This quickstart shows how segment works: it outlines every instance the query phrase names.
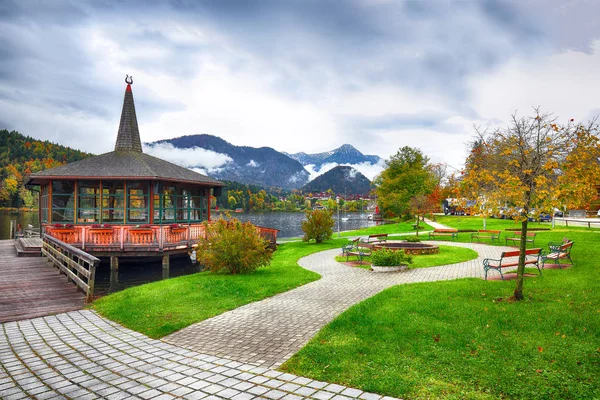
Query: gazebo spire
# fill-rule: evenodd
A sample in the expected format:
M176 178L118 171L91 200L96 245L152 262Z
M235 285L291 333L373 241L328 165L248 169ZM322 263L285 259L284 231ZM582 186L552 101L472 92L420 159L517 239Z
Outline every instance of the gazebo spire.
M115 151L120 150L125 150L134 151L142 153L142 149L138 126L131 86L133 83L133 78L126 74L125 82L127 83L118 134L115 146Z

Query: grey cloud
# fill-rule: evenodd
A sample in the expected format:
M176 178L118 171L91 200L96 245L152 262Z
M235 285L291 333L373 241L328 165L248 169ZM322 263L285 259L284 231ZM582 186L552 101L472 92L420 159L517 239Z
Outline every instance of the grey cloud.
M426 112L415 113L393 114L389 114L381 116L371 117L359 117L353 118L348 121L348 124L362 129L385 130L390 129L409 129L433 127L441 123L448 118L447 114L436 112Z

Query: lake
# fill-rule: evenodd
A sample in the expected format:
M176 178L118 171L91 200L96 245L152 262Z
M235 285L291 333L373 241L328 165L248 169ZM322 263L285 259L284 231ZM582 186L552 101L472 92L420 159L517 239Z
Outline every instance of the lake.
M301 212L255 212L251 213L231 213L231 217L236 218L242 221L249 221L256 225L278 229L280 230L277 238L289 238L302 236L301 223L305 218L305 214ZM17 223L26 228L28 224L39 226L38 217L38 212L12 212L0 210L0 240L5 239L9 239L10 231L10 220L17 220ZM376 223L367 219L367 215L359 212L349 212L342 217L347 217L347 221L340 217L339 225L340 231L353 230L375 225ZM337 219L337 215L333 215L336 222L334 228L334 232L338 231ZM221 213L217 212L213 212L213 219L218 217Z
M163 279L161 258L147 259L143 261L133 259L121 258L118 273L111 273L109 259L101 259L101 263L96 273L95 296L101 296L130 287ZM259 213L232 213L231 216L243 221L249 221L256 225L279 229L278 238L288 238L302 236L301 223L305 218L305 214L300 212L263 212ZM26 228L28 224L38 227L38 212L16 212L0 211L0 239L9 239L10 227L10 220L16 220L22 227ZM194 273L199 271L201 267L197 264L192 263L188 256L172 257L170 265L170 278ZM340 231L352 230L375 225L376 223L367 219L366 214L348 212L345 216L347 220L340 218L339 225ZM336 220L333 232L338 232L337 215L333 215ZM213 219L218 218L219 213L213 213Z

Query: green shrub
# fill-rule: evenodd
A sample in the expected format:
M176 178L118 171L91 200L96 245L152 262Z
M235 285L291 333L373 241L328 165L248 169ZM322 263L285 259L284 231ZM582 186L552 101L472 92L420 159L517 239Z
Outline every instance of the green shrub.
M302 222L301 227L305 234L302 241L309 241L313 239L318 243L321 243L325 240L331 239L333 232L333 227L335 222L332 216L332 212L328 210L325 209L321 210L312 210L306 212L306 220Z
M396 266L403 265L412 264L412 257L405 254L403 250L380 249L372 252L371 257L372 264L375 266Z
M251 272L262 266L268 265L271 259L272 251L268 248L269 242L261 237L256 227L249 222L243 223L236 219L229 220L220 219L211 223L205 222L206 236L200 239L196 251L197 261L213 272L225 271L233 274Z
M406 242L414 243L421 242L420 238L417 236L408 236L406 237L405 238Z

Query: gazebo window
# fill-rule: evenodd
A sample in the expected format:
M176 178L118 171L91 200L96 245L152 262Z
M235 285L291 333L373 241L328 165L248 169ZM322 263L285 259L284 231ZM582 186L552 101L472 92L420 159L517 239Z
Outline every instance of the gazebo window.
M161 193L155 197L154 208L154 220L156 223L163 222L174 222L176 213L176 186L171 186L161 185L162 189Z
M99 181L80 181L78 184L77 223L96 223L100 221L101 200L100 183Z
M149 184L146 182L134 182L128 181L126 186L127 188L127 221L131 223L148 223L149 190Z
M102 222L105 223L109 222L124 223L124 181L102 181Z
M52 182L52 221L59 223L74 223L74 205L75 201L74 191L75 185L74 181L68 181L56 180Z
M40 191L40 217L42 223L47 223L49 220L49 192L50 184L42 184Z
M206 195L207 189L193 188L189 192L189 218L191 222L197 221L201 221L206 219L206 205L205 203L206 199Z

